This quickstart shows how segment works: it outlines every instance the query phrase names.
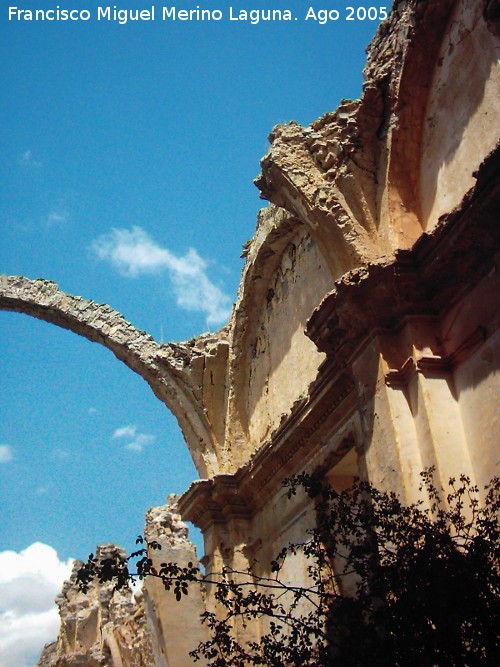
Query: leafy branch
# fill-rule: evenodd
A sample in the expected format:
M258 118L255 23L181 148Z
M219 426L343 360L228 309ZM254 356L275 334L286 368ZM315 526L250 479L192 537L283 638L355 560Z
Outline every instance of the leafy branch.
M498 631L500 603L500 480L495 477L485 489L485 503L479 503L479 491L466 476L450 480L446 491L435 486L433 468L422 472L421 495L429 500L405 506L395 494L381 491L366 482L356 482L352 488L338 493L322 479L304 473L283 482L290 498L301 490L311 499L316 511L316 525L307 532L303 541L285 546L270 564L255 563L245 571L228 567L204 574L192 562L185 566L167 562L155 567L150 554L161 547L157 542L146 543L140 535L136 542L144 546L127 558L105 559L99 562L92 554L78 575L82 590L87 590L91 580L112 581L117 589L128 585L131 580L158 577L167 591L172 590L177 600L188 594L191 585L212 585L214 608L200 617L211 637L191 652L194 662L203 659L211 667L242 667L248 665L289 665L346 667L419 664L424 667L486 664L500 656ZM283 575L289 557L299 554L306 564L310 584L289 583ZM239 627L254 633L255 640L238 641ZM135 559L135 570L131 572L131 561Z

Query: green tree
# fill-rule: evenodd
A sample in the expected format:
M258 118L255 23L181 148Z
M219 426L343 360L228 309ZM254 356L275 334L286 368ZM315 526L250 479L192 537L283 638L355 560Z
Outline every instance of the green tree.
M317 521L301 543L287 545L270 565L269 577L257 576L255 566L244 572L228 569L203 575L191 564L185 569L174 563L165 563L156 571L146 549L138 550L127 562L97 562L92 556L79 573L82 589L96 575L103 581L113 579L118 587L126 585L131 578L160 577L166 589L173 589L179 601L189 590L189 586L209 583L214 586L218 612L204 612L201 621L209 627L210 638L192 651L194 662L203 657L211 667L243 667L247 665L286 665L348 667L417 665L421 667L499 664L500 550L499 534L500 482L497 477L485 488L486 501L479 504L478 491L466 476L450 481L447 493L434 487L432 469L422 473L422 488L431 502L403 505L395 494L383 492L364 482L356 482L351 489L337 492L322 480L303 474L285 482L290 496L304 490L315 505ZM287 558L299 551L307 561L311 585L293 586L280 577ZM258 642L238 643L233 634L234 622L251 623L264 619L266 628ZM132 574L129 561L136 559L137 571ZM148 548L159 548L154 542Z

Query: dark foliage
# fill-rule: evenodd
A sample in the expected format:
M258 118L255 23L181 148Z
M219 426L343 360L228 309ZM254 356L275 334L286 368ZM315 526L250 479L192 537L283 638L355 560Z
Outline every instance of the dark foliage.
M447 495L434 487L431 470L422 473L423 487L431 503L404 506L395 494L382 492L361 481L340 494L319 479L303 474L285 482L290 497L301 490L309 496L316 506L317 526L309 531L304 542L286 546L272 563L270 576L257 576L257 565L244 572L229 569L204 575L190 563L186 569L172 563L163 563L157 572L145 548L130 556L137 558L137 574L131 574L127 562L98 563L92 556L79 574L82 588L96 575L101 581L114 580L118 588L134 577L159 576L167 590L173 589L179 601L193 583L212 584L219 607L217 614L206 612L201 618L210 630L210 639L192 652L194 662L203 657L211 667L242 667L248 665L286 665L348 667L417 665L421 667L500 664L499 626L500 592L500 481L496 478L486 488L486 503L479 504L478 491L466 476L450 482ZM287 559L299 551L308 562L309 586L293 586L281 577ZM237 643L233 627L250 626L258 618L265 629L258 642Z

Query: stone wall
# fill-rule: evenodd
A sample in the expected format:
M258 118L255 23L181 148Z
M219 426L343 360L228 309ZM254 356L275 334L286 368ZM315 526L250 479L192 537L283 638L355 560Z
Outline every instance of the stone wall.
M114 591L112 583L91 582L88 593L81 592L76 578L78 569L84 564L77 561L74 566L71 579L64 584L62 592L56 599L61 620L60 630L57 642L45 646L37 667L69 667L75 665L90 667L148 667L155 664L151 634L147 626L143 595L134 598L131 590ZM116 558L125 558L125 552L114 545L109 544L98 547L96 554L97 559Z
M152 578L147 578L144 585L144 597L155 649L155 667L188 667L194 663L188 653L208 638L205 627L200 624L200 616L205 610L204 592L200 587L192 586L187 597L180 602L176 600L173 589L167 592L160 580ZM144 536L147 542L155 541L161 548L150 553L155 568L159 571L162 563L176 563L185 568L189 563L198 564L196 549L188 538L188 528L182 521L178 512L176 496L170 495L166 506L152 508L147 512ZM202 667L204 662L197 663Z
M422 137L420 181L421 218L424 229L431 229L438 223L439 217L459 205L464 193L474 186L473 173L478 169L483 158L495 149L498 139L498 128L496 115L498 108L498 92L500 88L500 62L497 38L494 33L492 23L484 20L484 4L469 0L462 0L455 3L437 57L425 110L425 121ZM472 68L465 63L473 63Z

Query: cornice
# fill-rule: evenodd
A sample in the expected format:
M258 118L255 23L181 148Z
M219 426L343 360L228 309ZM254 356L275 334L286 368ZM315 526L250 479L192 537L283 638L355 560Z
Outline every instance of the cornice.
M498 146L476 173L476 185L453 212L443 217L434 231L423 234L410 250L399 250L393 258L359 268L344 275L313 313L305 331L320 350L324 352L339 365L345 364L353 348L377 329L393 329L406 317L414 314L438 316L458 300L494 266L500 243L500 228L498 224L500 213L500 150Z
M289 414L267 442L259 449L248 463L240 468L233 474L216 475L212 479L195 481L179 500L179 506L183 519L190 521L204 530L214 524L226 524L229 520L251 519L269 499L268 486L279 486L286 477L298 472L297 460L299 456L302 470L324 445L321 438L322 434L331 431L332 425L342 423L355 411L357 403L352 376L331 364L325 364L316 382L311 386L309 398L298 401Z
M406 388L417 373L427 377L443 376L448 373L475 353L487 338L487 334L483 327L477 327L471 335L469 336L449 355L436 356L424 355L419 358L409 357L399 369L390 369L385 376L385 381L387 385L393 388Z

